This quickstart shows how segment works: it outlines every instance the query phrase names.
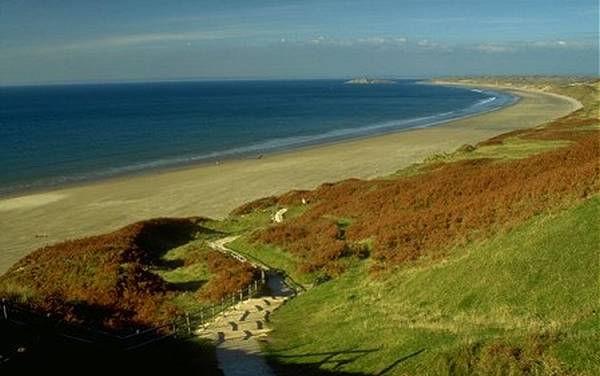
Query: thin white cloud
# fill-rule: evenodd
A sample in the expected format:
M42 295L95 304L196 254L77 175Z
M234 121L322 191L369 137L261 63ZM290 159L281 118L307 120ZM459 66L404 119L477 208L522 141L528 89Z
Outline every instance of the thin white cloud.
M315 38L308 40L307 44L325 46L339 46L343 47L362 46L385 47L401 46L407 44L407 39L403 37L383 37L375 36L354 38L352 39L330 38L321 35Z
M315 38L310 40L310 43L313 44L320 44L327 43L331 43L334 41L326 40L327 39L323 36L319 36Z
M436 42L428 40L429 39L422 39L424 40L419 40L417 43L418 46L422 47L431 48L435 48L440 47L440 44Z
M573 40L564 40L548 40L526 41L521 41L517 42L500 44L496 43L486 43L476 46L475 49L481 52L490 53L509 53L534 49L583 49L598 48L596 43L590 43L589 41Z
M79 48L118 47L122 47L176 41L187 41L185 42L200 41L219 40L249 36L249 31L231 30L224 30L222 31L195 31L175 33L170 32L160 33L151 33L127 35L96 39L63 45L64 48L76 49Z
M389 39L381 37L370 37L366 38L360 38L356 40L356 42L365 44L380 45L385 44L391 42Z
M193 42L197 42L221 40L250 37L263 34L262 32L251 30L223 30L213 31L210 30L206 31L172 32L130 34L76 41L67 43L25 46L18 46L6 48L2 51L6 54L18 55L21 54L40 54L56 52L65 52L83 50L97 50L107 48L142 47L154 47L158 45L173 42L184 42L185 46L190 46Z
M512 47L503 45L491 44L481 44L476 47L477 50L482 52L489 53L505 53L514 52L516 48Z
M570 43L564 40L553 40L549 41L538 41L530 42L529 45L533 47L540 47L544 48L553 47L564 47L570 45L575 45L572 43Z

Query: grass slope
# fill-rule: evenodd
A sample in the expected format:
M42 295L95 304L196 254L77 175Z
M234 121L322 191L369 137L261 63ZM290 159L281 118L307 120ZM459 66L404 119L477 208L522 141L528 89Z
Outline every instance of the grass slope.
M598 262L600 197L596 196L574 208L554 215L538 216L506 234L496 235L486 242L455 250L444 263L421 261L404 268L384 279L375 280L368 276L368 262L359 263L341 277L321 285L292 301L273 316L275 330L268 348L274 363L301 364L304 369L317 368L366 374L461 374L552 373L600 374L600 345L598 333Z

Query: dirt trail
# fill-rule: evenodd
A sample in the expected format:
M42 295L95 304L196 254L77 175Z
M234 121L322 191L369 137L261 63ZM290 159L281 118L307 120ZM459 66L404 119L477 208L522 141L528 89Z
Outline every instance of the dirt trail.
M268 324L270 315L290 298L294 296L295 292L287 286L284 279L279 273L269 270L265 265L255 261L250 262L242 255L228 248L226 244L238 238L233 235L210 243L211 248L234 257L240 261L247 262L266 271L267 287L263 296L244 301L230 308L214 320L198 329L198 333L201 337L213 340L216 344L217 356L219 367L223 372L225 376L268 376L275 375L262 356L260 342L269 332Z
M277 223L282 223L283 221L283 215L289 210L286 208L282 208L276 212L273 218L274 222Z

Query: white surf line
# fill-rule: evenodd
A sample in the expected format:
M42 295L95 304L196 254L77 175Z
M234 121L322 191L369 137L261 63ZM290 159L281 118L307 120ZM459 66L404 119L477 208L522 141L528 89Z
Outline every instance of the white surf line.
M288 210L288 208L282 208L276 212L273 218L274 222L277 223L282 223L283 221L283 216Z

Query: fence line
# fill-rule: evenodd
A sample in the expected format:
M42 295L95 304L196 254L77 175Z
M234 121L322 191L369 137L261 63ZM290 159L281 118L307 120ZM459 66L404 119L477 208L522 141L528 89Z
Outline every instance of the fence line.
M236 251L226 247L224 244L218 244L212 243L211 246L212 249L230 256L241 262L247 263L251 265L255 268L261 270L261 273L267 272L276 273L283 277L285 283L297 296L298 290L306 291L306 288L301 284L297 282L283 270L270 267L257 258L249 254Z
M219 302L199 310L187 312L177 316L164 325L136 331L134 334L120 335L68 322L49 314L44 315L32 310L1 300L0 318L21 326L25 326L49 329L55 334L78 342L104 345L117 346L125 350L132 350L172 337L186 338L195 335L195 329L209 322L229 308L245 300L255 297L266 286L266 280L255 280L251 284L224 298Z
M51 328L57 335L84 343L102 344L116 346L127 351L137 349L171 337L187 338L196 335L194 328L199 328L208 323L231 307L243 301L253 298L263 290L267 284L267 274L272 273L280 275L287 286L296 294L299 289L306 290L303 286L295 281L282 270L270 268L254 257L249 255L243 255L228 248L221 244L212 243L211 248L230 256L241 262L246 263L261 271L261 280L255 280L249 285L228 296L222 298L220 302L195 311L186 312L177 316L163 325L146 329L125 335L119 335L73 323L66 322L49 314L45 315L10 303L4 300L1 301L1 311L0 319L7 320L19 325L34 327Z

